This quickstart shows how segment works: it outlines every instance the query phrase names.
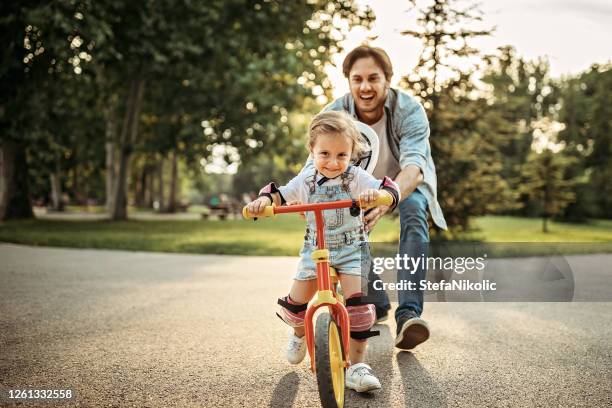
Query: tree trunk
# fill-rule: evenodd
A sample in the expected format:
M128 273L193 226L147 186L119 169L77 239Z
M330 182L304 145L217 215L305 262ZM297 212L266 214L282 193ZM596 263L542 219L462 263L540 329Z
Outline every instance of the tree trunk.
M103 109L105 124L105 165L106 169L105 182L105 205L107 212L111 213L114 207L113 199L117 172L116 165L117 133L117 118L118 102L119 98L117 94L112 92L106 96L106 102ZM107 76L104 66L99 63L96 67L96 79L100 87L105 89L109 88Z
M146 178L147 174L147 170L146 165L142 167L139 175L138 180L135 186L135 203L137 207L145 207Z
M61 177L60 164L59 158L56 154L55 163L55 170L50 174L51 194L51 209L54 211L63 211L64 207L62 197L61 181Z
M148 208L153 208L154 196L154 168L150 166L147 167L146 179L145 202L145 206Z
M172 156L171 169L171 173L170 188L168 200L168 205L165 212L171 213L175 213L177 209L176 200L177 181L178 171L178 156L176 151L173 151Z
M164 170L164 157L162 156L159 161L158 166L157 172L158 178L158 191L157 189L158 197L157 195L158 208L157 208L159 212L163 212L165 207L164 198L164 182L163 178Z
M140 112L144 93L145 83L144 79L136 79L131 83L121 135L119 157L119 163L117 177L113 192L113 207L111 213L111 219L116 220L123 220L127 219L127 188L131 157L133 146L138 130Z
M74 200L77 205L83 206L87 206L87 197L83 190L78 164L76 164L73 169L73 174L72 172L73 180L73 194Z
M115 159L115 143L107 138L107 141L105 145L106 155L106 207L108 212L111 212L114 206L113 202L114 194L113 195L116 178ZM108 134L108 123L107 125L107 136Z
M28 174L28 170L25 152L25 147L23 144L9 140L3 140L0 145L0 220L34 218L29 195Z
M543 219L542 231L545 233L548 233L548 217L546 216L544 216Z

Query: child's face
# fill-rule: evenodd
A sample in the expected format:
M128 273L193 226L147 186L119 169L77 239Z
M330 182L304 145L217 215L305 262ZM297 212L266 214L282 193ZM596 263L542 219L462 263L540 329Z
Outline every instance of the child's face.
M311 148L311 152L313 156L315 168L322 174L330 179L338 176L346 171L349 165L353 146L352 140L345 136L333 133L324 133L317 136L314 144Z

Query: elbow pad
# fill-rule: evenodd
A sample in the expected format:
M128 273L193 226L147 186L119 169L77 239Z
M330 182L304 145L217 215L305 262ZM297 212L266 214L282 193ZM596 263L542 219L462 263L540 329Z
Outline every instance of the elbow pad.
M281 198L281 204L285 204L286 202L282 195L277 187L273 181L262 188L259 192L258 197L260 197L264 196L269 198L271 202L274 202L272 195L272 194L277 193L278 193Z
M392 210L396 208L400 200L401 196L398 184L394 182L391 178L385 176L383 179L379 188L388 192L393 196L393 203L391 207Z

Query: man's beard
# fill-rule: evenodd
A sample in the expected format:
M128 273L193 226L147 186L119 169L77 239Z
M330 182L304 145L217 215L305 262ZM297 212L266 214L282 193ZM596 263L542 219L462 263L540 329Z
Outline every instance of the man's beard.
M382 100L381 103L375 104L370 105L372 106L366 107L360 107L358 106L360 111L364 113L367 113L374 112L380 109L380 107L384 104L384 100Z
M383 107L387 97L388 93L388 88L385 88L383 95L379 98L378 93L371 99L369 101L377 100L377 103L368 104L368 106L363 106L363 99L358 96L358 99L355 99L360 101L360 103L356 104L360 111L364 113L369 113L377 111Z

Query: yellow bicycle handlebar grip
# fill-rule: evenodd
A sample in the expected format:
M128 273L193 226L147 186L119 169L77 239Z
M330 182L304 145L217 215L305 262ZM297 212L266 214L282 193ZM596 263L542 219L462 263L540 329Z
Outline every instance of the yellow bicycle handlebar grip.
M244 218L248 219L253 218L257 218L272 217L275 215L274 210L275 205L273 204L265 207L263 212L259 214L254 214L248 211L248 210L247 206L243 207L242 214Z
M360 206L363 208L371 208L380 206L384 205L385 206L391 206L393 203L393 196L385 190L381 191L379 197L373 202L366 205L360 201Z

